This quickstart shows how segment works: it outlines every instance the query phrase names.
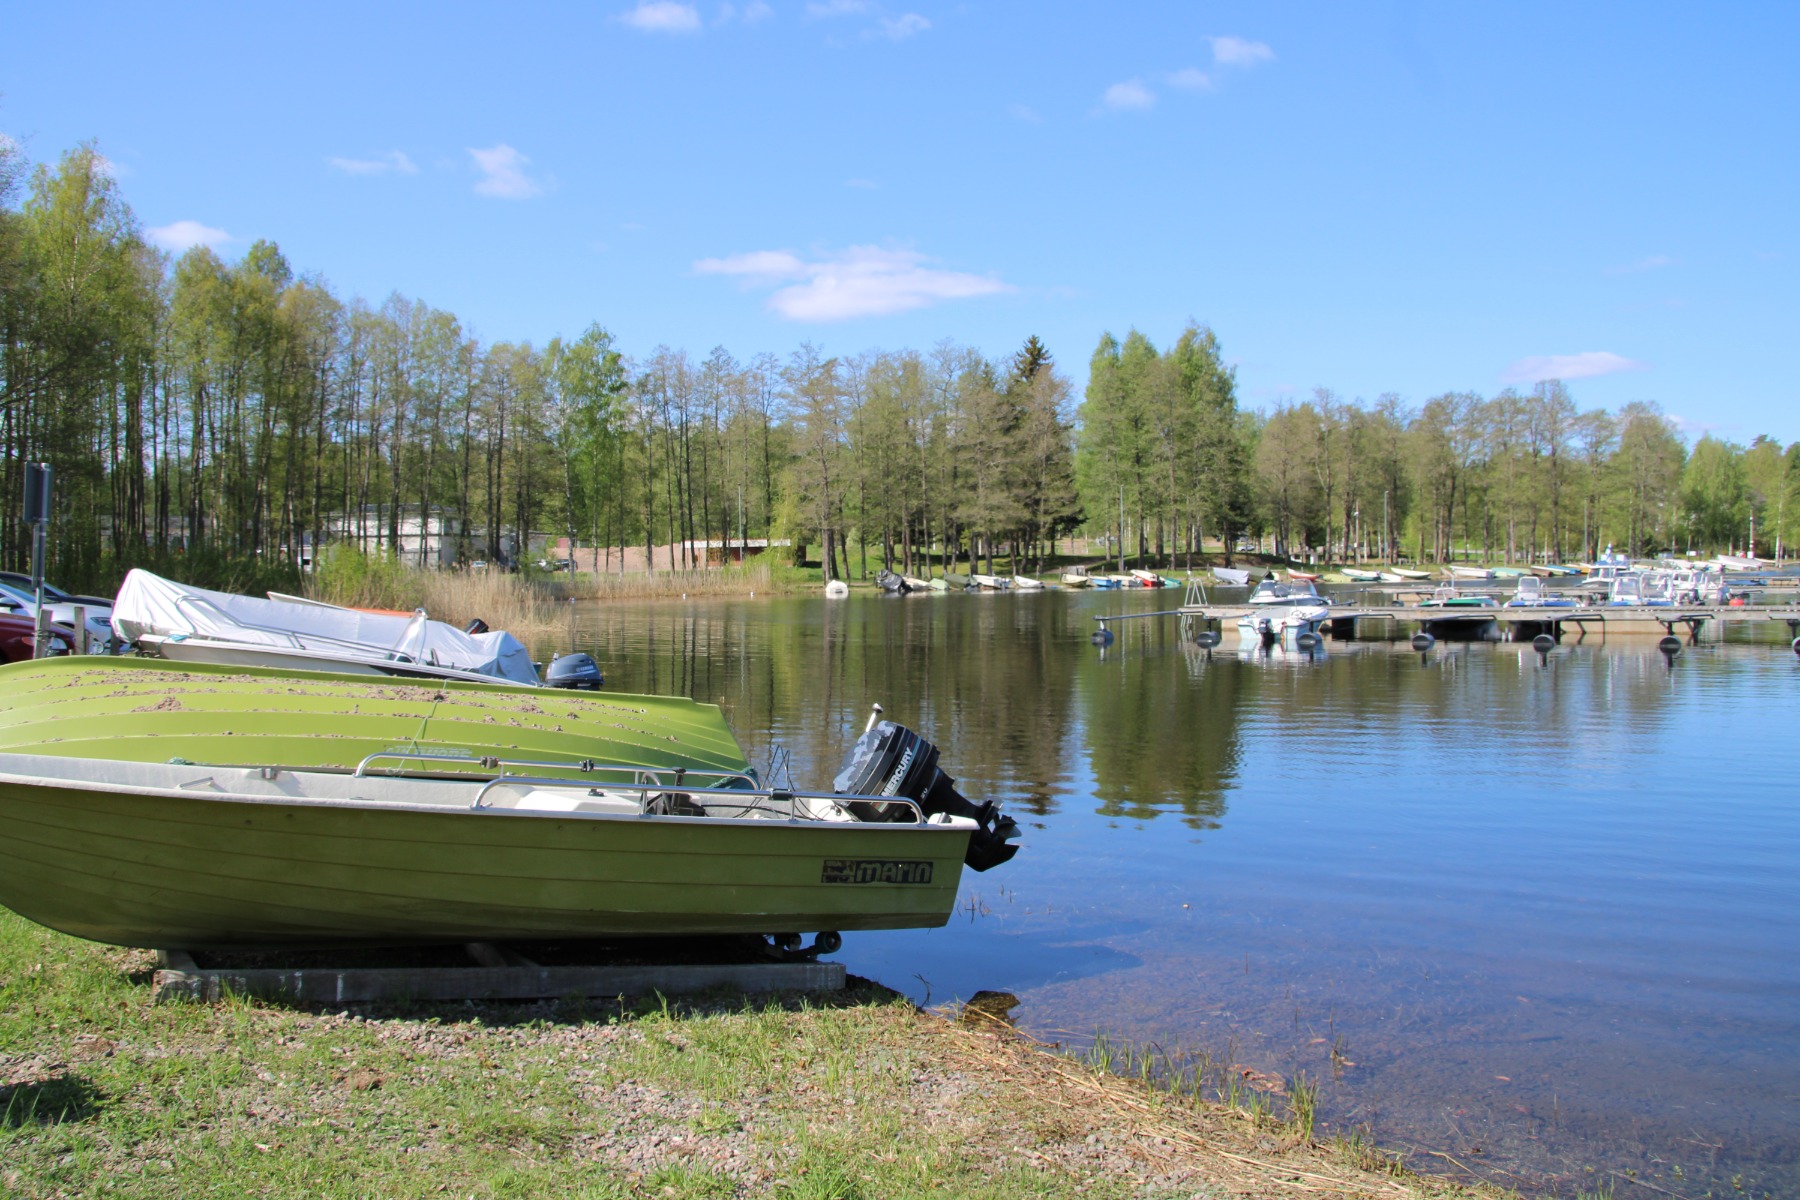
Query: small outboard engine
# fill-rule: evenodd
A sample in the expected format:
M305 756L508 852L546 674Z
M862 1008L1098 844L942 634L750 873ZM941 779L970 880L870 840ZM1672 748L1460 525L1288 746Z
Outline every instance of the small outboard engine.
M603 674L595 661L588 653L577 652L554 657L544 670L544 684L549 687L589 690L597 690L603 685Z
M976 871L985 871L1011 859L1018 849L1008 841L1019 834L1016 822L989 800L976 805L957 792L954 780L938 768L939 748L915 732L884 719L865 731L852 748L846 764L833 781L835 794L902 797L917 803L927 817L942 813L974 819L979 826L971 835L964 862ZM847 801L844 806L864 821L898 821L911 819L910 811L903 806L875 804L867 801Z

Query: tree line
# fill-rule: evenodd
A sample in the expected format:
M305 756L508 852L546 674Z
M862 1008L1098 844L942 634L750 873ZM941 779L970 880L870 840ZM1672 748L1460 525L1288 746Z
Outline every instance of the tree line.
M1717 548L1793 537L1800 448L1702 440L1690 451L1654 406L1581 412L1560 382L1490 397L1444 394L1413 410L1395 396L1351 403L1324 391L1263 415L1239 408L1235 377L1212 330L1192 324L1164 351L1137 332L1100 338L1079 407L1067 376L1036 336L999 360L958 344L830 357L814 344L740 361L720 347L702 359L666 346L630 359L598 323L569 340L483 342L453 314L395 294L378 306L338 296L320 276L297 273L274 242L258 241L234 263L201 246L174 257L149 245L103 159L88 145L29 171L18 146L0 141L0 453L10 485L0 489L0 557L17 566L29 553L20 517L22 464L47 460L57 469L57 523L49 570L69 586L105 586L133 564L157 565L195 580L230 563L290 572L310 546L337 539L368 547L399 546L405 520L456 544L460 557L497 559L546 532L598 549L601 570L625 568L627 547L677 546L677 566L700 566L753 539L782 538L809 548L840 578L879 564L919 575L955 562L1036 570L1072 535L1085 532L1107 555L1175 565L1249 538L1280 554L1355 557L1575 557L1608 541L1639 550L1689 545Z

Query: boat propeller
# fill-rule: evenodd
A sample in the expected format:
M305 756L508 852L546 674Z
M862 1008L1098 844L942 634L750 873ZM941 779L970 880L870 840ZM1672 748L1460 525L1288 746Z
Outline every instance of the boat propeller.
M1018 825L991 801L971 802L956 789L954 779L938 769L939 748L915 732L889 720L873 721L852 748L844 767L833 780L834 793L871 797L898 796L915 802L927 818L941 813L973 819L978 827L971 835L964 862L975 871L984 871L1012 859L1018 848L1008 840L1018 835ZM908 807L871 800L849 800L843 805L863 821L899 821L910 819Z

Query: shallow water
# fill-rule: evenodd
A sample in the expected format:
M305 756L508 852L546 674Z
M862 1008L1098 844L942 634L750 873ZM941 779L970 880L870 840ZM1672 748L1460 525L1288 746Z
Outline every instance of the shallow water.
M1001 799L1026 828L1023 851L1006 867L965 877L959 912L944 930L849 934L840 961L930 1004L991 990L1015 993L1020 1028L1079 1048L1099 1034L1191 1062L1318 1080L1320 1120L1332 1131L1364 1130L1421 1169L1466 1173L1547 1195L1613 1183L1619 1195L1800 1194L1800 801L1792 755L1800 722L1800 663L1783 640L1699 645L1668 661L1648 638L1564 646L1543 657L1526 645L1442 643L1424 656L1400 644L1331 642L1321 654L1238 654L1233 634L1211 655L1181 639L1174 617L1125 622L1104 654L1088 642L1095 614L1173 608L1179 593L1163 591L578 606L570 636L603 662L609 690L681 693L721 704L755 763L784 744L800 785L827 786L874 702L936 742L967 795Z

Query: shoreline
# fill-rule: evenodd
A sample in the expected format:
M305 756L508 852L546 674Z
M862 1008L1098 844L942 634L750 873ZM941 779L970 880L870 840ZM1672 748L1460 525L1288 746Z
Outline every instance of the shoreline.
M1512 1194L1411 1172L1361 1142L1312 1140L1294 1122L1165 1093L1054 1052L967 1008L961 1018L921 1009L866 979L834 998L761 1002L726 993L688 1003L648 1000L327 1010L250 1002L149 1004L151 954L68 939L4 912L0 918L0 1188L15 1196L208 1193L348 1196L537 1195L721 1197L1052 1196L1179 1197L1237 1195L1472 1199Z

